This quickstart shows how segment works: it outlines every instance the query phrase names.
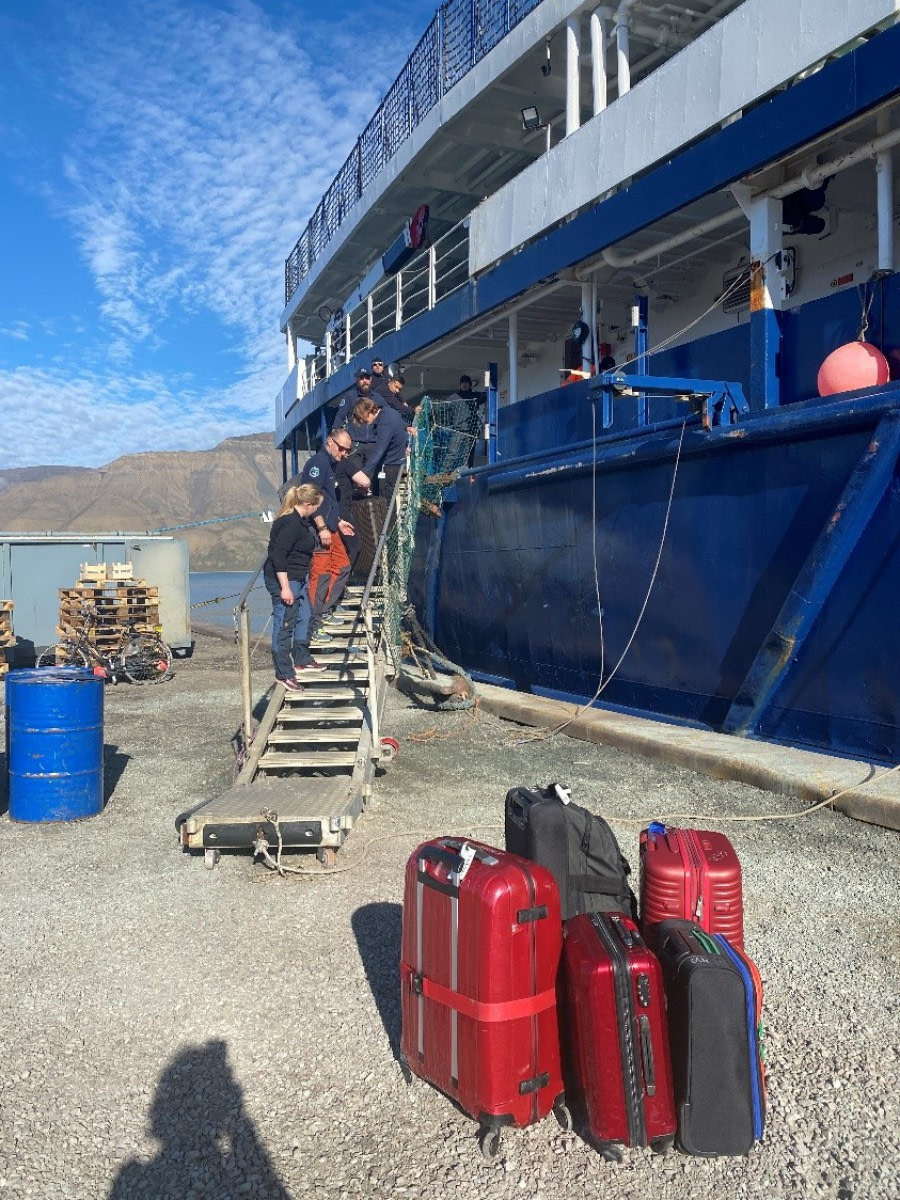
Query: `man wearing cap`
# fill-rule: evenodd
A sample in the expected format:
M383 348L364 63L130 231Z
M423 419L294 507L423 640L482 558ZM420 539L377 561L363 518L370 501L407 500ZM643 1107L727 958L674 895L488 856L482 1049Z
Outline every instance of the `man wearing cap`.
M361 399L370 397L372 380L369 370L364 367L357 371L354 385L343 393L340 397L332 427L333 431L343 428L355 404ZM383 402L381 397L376 397L375 402L380 406Z
M385 370L385 363L380 359L373 359L371 366L371 393L373 397L380 397L385 401L389 394L388 390L389 378Z

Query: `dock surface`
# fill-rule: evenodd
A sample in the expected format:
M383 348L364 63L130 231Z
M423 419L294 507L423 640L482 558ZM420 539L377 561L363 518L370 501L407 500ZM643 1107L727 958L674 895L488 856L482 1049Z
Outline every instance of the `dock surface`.
M900 1006L898 998L900 842L896 833L826 809L790 820L729 823L727 815L798 814L809 803L562 735L551 737L486 713L427 713L391 690L382 731L400 741L400 756L376 779L373 799L337 860L344 872L326 878L312 856L284 856L312 874L279 879L244 852L224 853L215 872L180 848L174 825L177 814L226 790L231 780L231 736L241 721L235 650L225 641L199 635L193 660L178 660L171 683L106 689L107 806L102 815L77 823L25 827L0 816L3 912L0 928L0 1039L6 1054L0 1089L0 1200L103 1200L321 1196L509 1200L514 1197L685 1200L821 1196L837 1200L894 1200L900 1192ZM766 1140L746 1158L709 1160L625 1150L622 1165L610 1164L553 1121L505 1134L500 1156L490 1164L477 1153L476 1126L420 1081L407 1090L395 1058L400 1035L397 973L404 863L419 839L456 832L502 843L502 806L508 786L557 780L571 784L575 799L608 817L635 869L641 823L677 811L730 835L744 864L746 941L764 977L769 1109Z

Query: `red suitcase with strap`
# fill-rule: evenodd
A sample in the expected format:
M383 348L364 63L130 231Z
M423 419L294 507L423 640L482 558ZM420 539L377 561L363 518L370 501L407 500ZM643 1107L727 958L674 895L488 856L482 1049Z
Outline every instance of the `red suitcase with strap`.
M555 1110L562 1125L570 1127L562 1083L556 1001L557 974L563 946L558 887L548 869L480 843L446 837L418 846L406 867L400 973L402 1021L401 1062L408 1081L413 1073L434 1085L479 1122L481 1151L489 1158L498 1152L502 1126L527 1127Z
M742 951L744 944L741 866L733 846L725 835L708 830L668 827L660 822L653 822L640 834L640 922L645 935L653 943L652 927L666 919L683 919L693 921L710 934L721 934Z
M567 1013L565 1031L568 1098L585 1127L586 1139L608 1158L618 1157L616 1145L648 1146L660 1153L666 1153L673 1143L677 1127L661 966L643 940L635 922L625 913L578 914L565 925L564 972Z

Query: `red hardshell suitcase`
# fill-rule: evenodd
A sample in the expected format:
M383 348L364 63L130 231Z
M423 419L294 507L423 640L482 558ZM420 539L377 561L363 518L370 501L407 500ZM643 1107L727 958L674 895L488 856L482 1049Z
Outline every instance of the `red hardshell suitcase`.
M662 822L653 822L640 834L640 918L643 931L652 942L651 927L666 919L684 919L693 921L709 933L722 934L741 950L744 946L741 868L736 852L726 835L706 830L667 827Z
M649 1146L663 1154L672 1146L677 1127L662 976L659 962L646 946L634 921L624 913L590 913L571 918L565 925L564 974L567 1009L566 1044L567 1094L574 1111L583 1118L590 1141L609 1158L614 1156L613 1145Z
M481 1151L489 1158L498 1152L503 1125L528 1126L555 1110L561 1125L571 1127L563 1092L555 989L563 943L558 889L552 874L542 866L479 843L444 837L417 847L406 867L400 972L402 1021L401 1062L408 1081L412 1072L436 1086L479 1122Z

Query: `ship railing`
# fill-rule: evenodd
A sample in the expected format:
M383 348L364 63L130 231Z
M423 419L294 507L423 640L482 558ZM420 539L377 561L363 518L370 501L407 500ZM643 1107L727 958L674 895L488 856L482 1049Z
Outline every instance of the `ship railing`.
M397 312L397 289L396 280L391 280L374 289L367 301L367 310L371 315L371 344L397 328L396 318Z
M468 281L469 223L467 217L417 255L397 274L381 281L364 301L351 310L345 319L350 357L369 349L384 336L398 330L408 321L429 309ZM323 355L322 367L330 374L346 361L343 354L335 354L332 342L332 352L326 365Z
M346 313L335 328L326 332L323 346L298 363L296 374L296 396L278 398L277 416L280 421L292 403L313 390L320 381L329 377L351 358L371 348L383 337L400 329L408 321L431 308L469 281L469 219L465 218L417 255L398 274L382 280L364 300Z
M307 356L302 360L298 362L296 377L296 395L291 398L291 404L313 390L318 382L326 377L326 361L324 352L318 352ZM277 422L282 421L290 405L283 400L276 414Z
M285 304L289 303L303 279L355 205L386 164L440 100L457 83L526 16L537 7L541 0L445 0L407 61L320 202L285 263Z

